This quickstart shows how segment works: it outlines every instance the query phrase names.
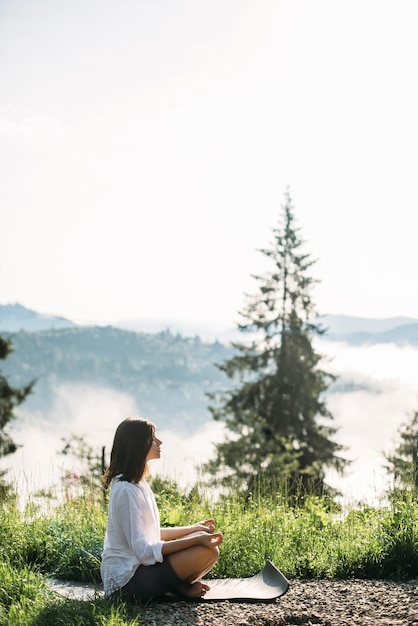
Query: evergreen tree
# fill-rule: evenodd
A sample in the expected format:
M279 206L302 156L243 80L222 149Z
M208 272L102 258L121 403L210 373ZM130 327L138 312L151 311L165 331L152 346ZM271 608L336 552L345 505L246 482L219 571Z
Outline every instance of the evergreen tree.
M15 408L23 402L32 389L35 381L33 381L21 389L17 388L11 386L4 375L0 372L0 458L16 452L17 446L6 429L10 421L15 417L14 412ZM0 359L5 360L12 350L12 345L10 339L6 339L0 336ZM4 497L7 492L7 486L4 480L5 470L0 473L0 497Z
M318 367L323 357L315 351L312 340L315 335L320 335L325 331L313 322L315 315L311 292L316 280L310 277L309 270L315 262L309 255L302 252L302 241L294 222L293 208L290 195L286 193L282 218L278 228L273 229L274 240L270 248L259 251L270 260L271 270L261 275L254 276L258 287L255 294L247 297L247 304L240 314L242 321L237 328L248 336L250 340L233 344L237 354L218 366L232 381L232 388L221 394L208 394L215 406L209 407L215 420L224 421L229 432L226 440L216 446L216 457L205 466L214 477L218 476L224 485L231 485L242 491L253 491L258 483L286 480L290 491L294 493L302 489L326 490L324 479L326 467L331 466L341 472L347 462L337 455L343 448L331 439L336 430L328 424L332 417L323 398L324 392L335 378Z
M385 458L387 462L386 468L395 481L395 487L402 489L414 489L418 495L418 411L411 416L409 421L401 425L399 432L399 443L392 454L386 454Z

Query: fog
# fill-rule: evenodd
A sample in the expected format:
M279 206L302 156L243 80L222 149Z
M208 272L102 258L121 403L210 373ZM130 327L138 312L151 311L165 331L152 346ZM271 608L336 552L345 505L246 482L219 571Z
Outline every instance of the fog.
M7 479L17 487L23 500L27 501L37 491L57 486L65 470L71 470L76 474L81 471L81 466L75 457L60 454L71 434L80 435L100 455L104 445L108 461L116 426L127 416L141 416L152 420L152 416L143 414L131 396L108 389L81 385L60 385L55 391L52 409L44 415L29 413L21 409L17 412L18 417L10 430L13 440L21 446L16 453L0 460L0 469L8 469ZM150 468L153 474L172 478L184 487L192 486L200 474L199 467L213 455L215 442L223 440L223 425L212 421L208 412L208 422L201 427L189 432L180 429L175 431L157 427L158 437L163 440L161 460L153 461Z
M352 382L358 387L364 385L371 389L330 394L327 405L334 417L335 425L338 429L336 439L348 448L343 455L353 461L343 478L336 476L334 472L329 472L328 477L329 482L340 489L348 500L363 500L374 504L387 487L390 481L383 467L384 462L383 453L392 451L398 439L399 428L418 407L418 380L416 376L418 369L418 349L410 347L399 347L388 344L357 348L338 343L324 342L318 346L322 353L326 353L331 360L328 369L341 378Z
M346 447L343 455L353 461L343 478L329 471L328 481L342 491L346 499L376 503L389 483L383 467L383 451L393 450L399 427L418 407L418 349L410 347L401 348L391 345L380 345L361 348L323 341L318 346L321 353L330 356L324 368L338 375L341 382L351 381L355 386L353 392L337 391L327 396L327 404L334 417L334 423L338 430L335 439ZM72 458L57 454L65 446L61 438L68 439L72 434L83 435L87 443L99 452L104 445L110 453L114 431L119 422L129 415L141 415L152 420L152 415L143 415L131 396L108 389L83 386L67 385L56 388L51 410L46 415L30 414L21 408L11 430L13 440L21 446L15 454L1 459L0 468L9 468L7 476L18 488L23 498L27 498L41 487L46 488L57 483L64 469L78 471ZM214 443L223 440L224 426L212 420L208 411L208 422L185 433L179 424L178 430L159 428L158 433L163 442L161 459L152 462L151 473L172 477L182 486L191 486L198 477L200 466L214 454Z

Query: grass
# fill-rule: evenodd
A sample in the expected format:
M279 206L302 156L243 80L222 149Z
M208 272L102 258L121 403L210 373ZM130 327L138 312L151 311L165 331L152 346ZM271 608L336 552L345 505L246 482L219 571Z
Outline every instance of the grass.
M180 525L213 515L224 536L219 561L208 577L252 576L270 559L289 578L384 578L397 580L418 577L418 502L410 495L401 495L383 508L354 507L342 516L331 509L326 498L307 497L302 507L292 506L283 494L270 492L248 501L233 496L222 498L212 504L207 496L196 488L189 494L183 494L175 486L163 482L156 485L162 525ZM132 606L116 605L102 599L86 602L64 600L50 592L43 581L46 575L76 580L95 581L100 579L100 553L106 525L106 509L99 491L93 490L80 497L46 511L30 503L22 512L11 499L0 506L0 625L17 626L86 626L132 626L141 624L140 612Z

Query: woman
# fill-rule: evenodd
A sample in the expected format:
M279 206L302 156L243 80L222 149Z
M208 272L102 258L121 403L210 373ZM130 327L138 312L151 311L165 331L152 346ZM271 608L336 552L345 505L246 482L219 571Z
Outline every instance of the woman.
M222 541L222 534L214 532L214 519L208 519L189 526L170 528L160 528L159 514L154 495L146 479L148 471L148 461L160 458L161 441L156 437L154 424L146 420L130 417L121 422L116 431L111 454L110 465L104 476L105 485L112 484L109 502L108 520L102 556L101 572L106 598L118 592L123 600L137 599L143 601L172 592L189 597L202 597L210 587L200 579L215 565L219 555L218 547Z

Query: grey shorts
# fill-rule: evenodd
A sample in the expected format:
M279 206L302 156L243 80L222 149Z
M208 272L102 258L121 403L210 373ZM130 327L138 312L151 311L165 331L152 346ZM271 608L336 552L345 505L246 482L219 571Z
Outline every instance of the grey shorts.
M166 593L173 590L182 582L181 578L177 575L172 566L170 560L166 557L163 562L148 566L140 565L131 579L119 592L122 600L145 602L162 596Z

